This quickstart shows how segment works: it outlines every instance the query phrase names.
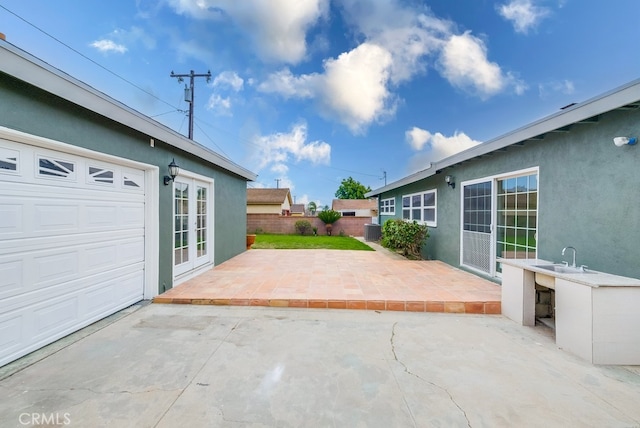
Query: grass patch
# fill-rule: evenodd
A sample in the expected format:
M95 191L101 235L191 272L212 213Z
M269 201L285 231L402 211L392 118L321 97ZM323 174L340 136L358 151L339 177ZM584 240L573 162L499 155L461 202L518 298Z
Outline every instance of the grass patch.
M291 235L261 234L256 236L256 241L251 248L256 249L325 249L348 250L357 250L374 251L371 247L356 239L351 237L341 236L313 236Z

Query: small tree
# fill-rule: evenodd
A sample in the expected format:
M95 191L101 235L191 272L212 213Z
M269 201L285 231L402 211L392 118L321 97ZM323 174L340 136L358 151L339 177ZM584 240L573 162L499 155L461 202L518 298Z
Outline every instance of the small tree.
M299 220L295 222L295 228L298 233L302 235L305 235L311 232L312 228L312 226L310 222L306 220Z
M317 206L316 202L312 201L308 203L307 208L311 214L311 215L315 215L315 214L317 210Z
M333 210L328 209L322 211L318 213L318 218L326 224L327 235L331 235L332 228L332 224L336 222L341 216L341 213Z
M348 179L343 179L340 186L336 192L335 196L340 199L365 199L365 193L370 192L371 188L362 184L351 177L347 178Z
M384 224L382 228L382 239L381 244L385 247L401 251L404 256L416 259L421 259L421 249L428 237L428 229L426 225L419 224L415 221L405 221L401 219L389 219Z

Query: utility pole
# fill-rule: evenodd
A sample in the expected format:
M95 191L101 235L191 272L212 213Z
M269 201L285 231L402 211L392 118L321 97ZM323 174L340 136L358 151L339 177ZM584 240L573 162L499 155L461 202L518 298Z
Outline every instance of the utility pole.
M206 77L208 84L211 79L211 72L209 71L205 74L195 74L192 69L189 74L175 74L172 70L170 76L177 78L179 83L183 82L185 77L189 77L190 81L189 88L185 83L185 101L189 103L189 125L188 138L193 140L193 131L194 109L194 77Z
M279 182L282 180L278 178L279 179L275 179L275 180L277 184L277 188L279 188Z
M384 184L386 187L387 183L387 172L383 170L382 173L383 171L383 177L380 179L384 179Z

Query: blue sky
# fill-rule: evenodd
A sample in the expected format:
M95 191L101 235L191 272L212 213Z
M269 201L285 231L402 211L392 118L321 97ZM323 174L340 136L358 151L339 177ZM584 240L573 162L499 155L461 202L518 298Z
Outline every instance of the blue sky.
M432 0L119 0L111 2L92 0L0 0L0 28L9 42L133 108L186 135L188 131L183 85L169 73L212 73L212 81L196 78L194 139L259 175L256 187L290 187L297 203L317 202L321 206L330 205L341 180L350 176L373 189L384 186L383 170L388 184L443 158L541 118L572 102L579 102L640 77L639 32L640 1L636 0Z

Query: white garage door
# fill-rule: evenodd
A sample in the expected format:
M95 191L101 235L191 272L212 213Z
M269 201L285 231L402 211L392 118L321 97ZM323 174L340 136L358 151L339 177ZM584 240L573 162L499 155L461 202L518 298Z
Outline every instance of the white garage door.
M145 172L112 163L6 140L0 138L0 366L43 346L142 299L144 290L145 262Z

